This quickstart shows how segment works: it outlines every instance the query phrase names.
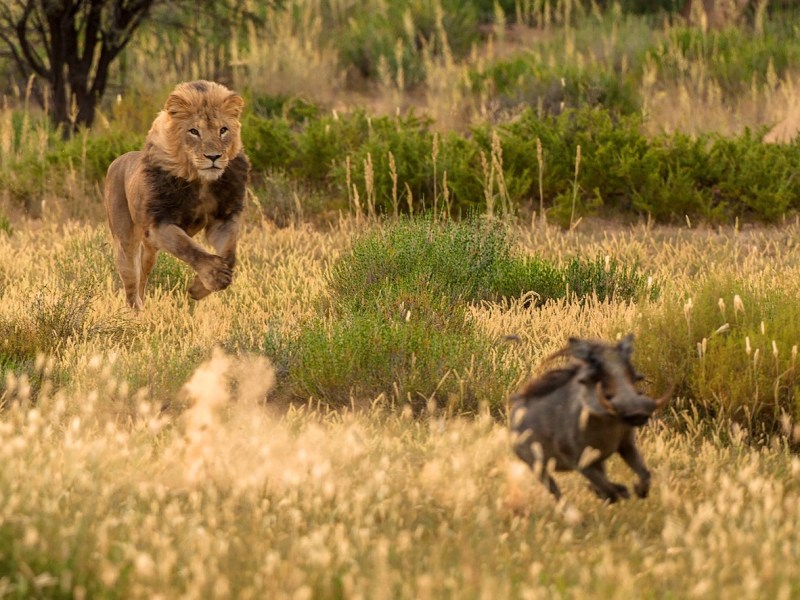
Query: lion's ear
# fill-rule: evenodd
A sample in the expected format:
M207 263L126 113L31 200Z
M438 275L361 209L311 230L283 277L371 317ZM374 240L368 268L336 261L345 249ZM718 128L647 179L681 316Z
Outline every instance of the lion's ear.
M225 98L222 104L223 111L236 119L240 119L244 106L244 100L239 94L233 93Z
M168 98L164 106L164 110L171 116L174 117L184 115L190 113L191 107L189 101L181 95L173 92Z

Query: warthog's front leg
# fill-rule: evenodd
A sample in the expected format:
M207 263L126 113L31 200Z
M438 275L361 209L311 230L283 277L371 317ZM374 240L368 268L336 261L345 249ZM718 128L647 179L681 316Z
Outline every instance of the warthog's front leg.
M206 227L206 237L208 241L223 260L230 270L231 274L236 263L236 247L238 235L238 219L234 218L226 221L213 221ZM214 290L204 283L199 271L189 289L190 296L196 300L202 299Z
M650 472L646 466L642 457L635 444L635 434L632 429L629 434L625 437L618 451L620 455L627 465L637 474L639 481L635 484L634 489L637 495L641 498L647 497L650 487L651 476Z
M197 272L197 277L207 291L216 291L224 289L230 285L232 278L232 269L228 262L223 257L207 252L184 231L176 225L168 224L155 227L148 230L146 236L149 243L156 248L170 253L190 265Z
M591 483L593 489L600 498L607 500L612 504L621 498L629 499L629 492L626 486L612 482L607 478L603 463L598 462L579 470Z

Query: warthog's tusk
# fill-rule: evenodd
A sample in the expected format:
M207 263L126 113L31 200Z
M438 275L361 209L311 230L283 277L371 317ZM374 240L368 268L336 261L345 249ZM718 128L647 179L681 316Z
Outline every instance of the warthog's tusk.
M618 414L615 408L611 402L606 398L603 392L602 385L599 381L596 385L596 392L599 402L604 409L610 414L615 416Z
M671 397L674 390L674 383L670 385L670 386L667 392L660 397L655 400L655 407L654 412L660 410L665 407Z

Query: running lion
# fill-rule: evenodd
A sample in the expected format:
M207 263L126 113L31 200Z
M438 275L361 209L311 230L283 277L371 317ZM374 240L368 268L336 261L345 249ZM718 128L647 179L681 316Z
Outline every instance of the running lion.
M166 251L187 263L197 273L189 289L189 296L198 301L213 292L227 288L232 280L240 216L243 206L250 165L241 143L239 121L244 104L242 97L220 84L203 80L178 84L153 123L147 136L144 150L129 152L119 157L109 166L105 184L105 205L112 235L116 261L128 304L135 309L142 309L145 287L159 251ZM208 252L192 239L202 229L215 253Z

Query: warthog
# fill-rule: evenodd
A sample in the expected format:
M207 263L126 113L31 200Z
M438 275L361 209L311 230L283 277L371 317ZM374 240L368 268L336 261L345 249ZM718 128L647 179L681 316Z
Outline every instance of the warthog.
M669 393L656 401L639 393L634 385L644 378L636 372L631 363L633 336L629 334L615 345L570 337L568 346L551 357L568 356L573 360L565 367L553 369L527 383L520 392L511 397L510 424L514 437L514 449L517 455L530 466L558 500L562 494L547 468L553 463L557 471L577 470L589 480L592 488L599 497L610 502L629 497L628 487L608 480L605 470L605 460L617 451L639 478L633 489L641 499L648 495L651 476L635 443L635 427L644 425L654 413L666 404Z

